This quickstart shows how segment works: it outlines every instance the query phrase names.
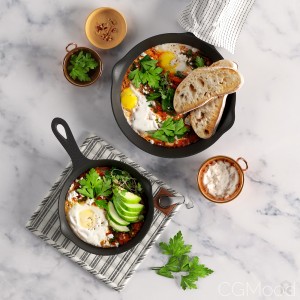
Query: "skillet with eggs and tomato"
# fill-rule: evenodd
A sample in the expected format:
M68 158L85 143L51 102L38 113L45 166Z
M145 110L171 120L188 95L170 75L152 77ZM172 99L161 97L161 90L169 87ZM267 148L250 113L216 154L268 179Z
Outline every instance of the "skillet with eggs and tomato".
M94 246L103 248L118 247L125 244L137 235L143 225L144 216L146 212L143 199L144 195L142 187L138 180L130 175L127 171L118 169L114 167L97 167L89 170L77 178L71 185L67 193L65 203L65 210L66 218L73 232L83 241Z
M153 144L166 147L183 147L196 142L200 139L193 130L189 121L189 113L185 114L177 114L174 109L173 104L174 93L177 87L186 76L195 69L199 67L208 66L212 63L208 58L202 56L199 50L190 46L176 43L167 43L150 48L136 58L126 72L122 82L121 101L123 112L129 124L135 132L148 141Z

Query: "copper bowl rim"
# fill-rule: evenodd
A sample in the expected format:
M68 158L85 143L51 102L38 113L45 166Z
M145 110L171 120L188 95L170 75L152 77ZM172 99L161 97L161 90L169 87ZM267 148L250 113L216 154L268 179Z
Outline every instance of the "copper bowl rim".
M116 9L111 7L106 7L100 7L93 10L87 17L85 23L85 33L86 37L90 43L94 46L99 49L106 50L112 49L116 47L122 43L125 38L126 37L128 28L127 27L127 22L125 17L123 13ZM89 38L87 34L87 22L89 18L90 18L92 14L98 11L105 10L103 9L108 9L113 11L119 14L122 18L124 22L125 30L124 36L121 38L119 42L112 47L103 47L96 44L90 39Z
M100 77L102 75L103 69L103 62L99 54L94 50L90 48L82 46L78 47L77 43L72 42L67 45L65 49L67 53L64 58L62 63L63 71L65 78L72 84L79 87L85 87L91 85L97 81ZM71 55L81 50L92 53L93 57L96 59L99 64L99 68L97 72L97 75L90 81L81 83L72 79L68 73L67 68L67 63L68 59L72 56ZM75 47L74 48L70 50L71 46Z
M242 157L237 158L236 160L230 157L222 155L217 155L219 156L215 156L208 159L200 166L197 177L197 182L199 190L204 197L208 200L215 203L226 203L231 201L237 198L237 197L241 192L243 188L244 184L244 173L248 168L248 164L246 160ZM237 188L233 194L226 198L217 198L205 191L204 185L202 183L202 177L205 171L206 167L214 161L219 161L221 160L226 161L230 163L237 169L239 176L239 183ZM243 161L245 165L244 169L239 163L239 161Z

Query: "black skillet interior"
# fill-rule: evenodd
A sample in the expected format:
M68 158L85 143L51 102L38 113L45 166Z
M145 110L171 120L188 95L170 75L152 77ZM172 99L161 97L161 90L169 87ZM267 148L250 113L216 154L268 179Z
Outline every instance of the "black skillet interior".
M144 151L157 156L169 158L177 158L190 156L203 151L212 145L227 131L232 127L235 119L235 112L236 94L230 94L227 98L226 105L220 122L215 134L210 139L201 139L197 142L188 146L179 148L170 148L153 145L138 135L131 127L128 123L124 115L120 102L120 97L122 82L125 74L128 68L137 57L144 51L154 46L166 43L179 43L188 45L199 49L203 55L209 58L214 62L223 58L219 52L211 45L197 38L192 33L168 33L151 37L139 43L132 49L118 62L115 65L112 72L112 78L111 99L113 112L118 125L127 138L138 147Z
M98 255L115 255L126 251L137 245L145 236L149 230L153 219L154 209L152 190L152 186L149 180L132 167L120 161L107 159L97 160L90 160L83 155L79 149L67 122L60 118L54 118L51 125L54 134L68 153L72 160L73 168L71 173L64 183L60 195L58 202L58 206L61 229L61 232L76 245L86 251ZM144 195L143 199L145 200L146 213L143 226L136 236L126 244L115 248L100 248L86 243L76 236L68 224L65 213L65 202L67 193L73 181L83 173L91 168L100 166L105 167L116 167L128 172L140 182L144 191ZM66 138L57 130L58 125L63 126L66 134Z

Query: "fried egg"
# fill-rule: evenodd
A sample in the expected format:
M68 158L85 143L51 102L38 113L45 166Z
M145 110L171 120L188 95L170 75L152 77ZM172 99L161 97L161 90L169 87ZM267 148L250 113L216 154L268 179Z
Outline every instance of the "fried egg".
M127 119L130 124L134 130L141 133L149 131L156 130L160 127L158 125L159 117L152 110L149 105L154 105L155 103L151 101L147 101L146 97L137 89L132 85L128 88L124 89L122 93L125 92L125 96L123 93L123 100L121 95L122 107L128 110L128 105L127 107L122 103L126 102L128 95L131 97L135 97L135 106L129 106L133 108L131 108L130 114L127 114Z
M99 247L108 246L110 245L107 234L109 233L108 221L106 217L106 213L105 210L96 206L89 205L85 203L83 204L76 202L72 206L68 211L66 215L68 221L70 226L76 235L85 242Z
M167 43L165 44L159 45L155 47L155 50L159 52L159 63L162 68L173 73L177 71L186 72L191 70L191 69L187 64L187 56L182 53L184 48L186 50L190 49L194 52L198 50L196 49L186 45L176 44L171 43Z
M121 93L121 103L124 108L128 110L132 110L135 106L136 108L138 98L137 97L130 87L129 88L125 88Z

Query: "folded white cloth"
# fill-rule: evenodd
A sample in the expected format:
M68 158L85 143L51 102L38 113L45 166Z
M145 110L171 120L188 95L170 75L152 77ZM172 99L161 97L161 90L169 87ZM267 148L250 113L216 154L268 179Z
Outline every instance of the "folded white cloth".
M178 21L181 26L187 31L192 33L199 38L213 45L224 48L233 53L234 53L236 42L245 21L255 0L192 0L180 15Z

